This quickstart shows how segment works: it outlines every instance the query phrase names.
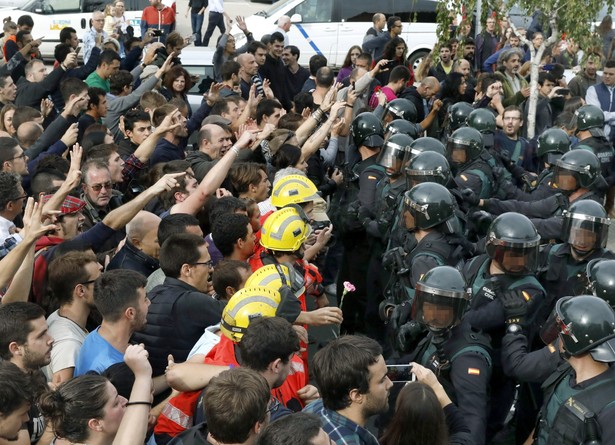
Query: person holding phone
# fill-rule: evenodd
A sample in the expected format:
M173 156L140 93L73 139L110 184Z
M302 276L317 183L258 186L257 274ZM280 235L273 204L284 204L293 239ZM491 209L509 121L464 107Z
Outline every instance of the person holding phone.
M150 0L150 5L143 10L141 21L141 35L144 36L149 28L155 30L155 36L159 42L166 43L166 39L169 34L175 30L175 10L172 8L164 5L161 0Z

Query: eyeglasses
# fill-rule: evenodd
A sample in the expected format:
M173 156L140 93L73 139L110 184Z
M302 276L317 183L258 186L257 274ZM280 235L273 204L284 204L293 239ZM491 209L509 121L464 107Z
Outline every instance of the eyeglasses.
M22 152L19 156L13 157L12 160L23 159L25 159L26 155L25 152Z
M14 201L23 200L28 198L28 195L22 195L24 196L20 196L16 198L10 200L10 201Z
M86 286L90 284L95 283L96 279L92 279L94 280L89 280L84 282L78 283L84 286Z
M89 187L93 190L97 192L100 192L104 187L106 190L110 190L112 187L112 182L108 182L101 184L89 185Z
M204 262L196 262L191 265L204 265L208 267L209 268L213 268L213 261L211 260Z

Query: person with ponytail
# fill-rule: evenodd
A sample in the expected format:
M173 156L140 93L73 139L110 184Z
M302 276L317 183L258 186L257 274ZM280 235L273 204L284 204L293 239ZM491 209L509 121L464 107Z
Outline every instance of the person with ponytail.
M57 438L63 439L73 445L105 445L142 444L145 440L152 400L152 369L148 359L148 354L142 345L129 345L124 356L124 361L136 376L129 400L119 395L116 389L107 378L96 374L88 374L77 377L62 384L55 390L48 392L41 397L40 407L46 419L50 420Z

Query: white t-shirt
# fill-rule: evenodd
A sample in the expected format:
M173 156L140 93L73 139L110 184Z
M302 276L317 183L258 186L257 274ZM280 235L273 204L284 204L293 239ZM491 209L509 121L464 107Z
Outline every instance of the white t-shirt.
M88 333L77 324L68 318L59 315L59 311L55 310L47 319L49 333L54 339L50 364L44 367L43 371L50 382L54 373L67 368L75 367L77 356Z

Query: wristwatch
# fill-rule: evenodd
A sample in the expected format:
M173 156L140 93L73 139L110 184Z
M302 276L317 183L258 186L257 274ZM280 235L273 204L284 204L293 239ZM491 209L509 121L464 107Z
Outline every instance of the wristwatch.
M508 334L514 334L514 335L522 333L522 327L519 325L514 323L512 324L511 324L507 327L506 332Z

